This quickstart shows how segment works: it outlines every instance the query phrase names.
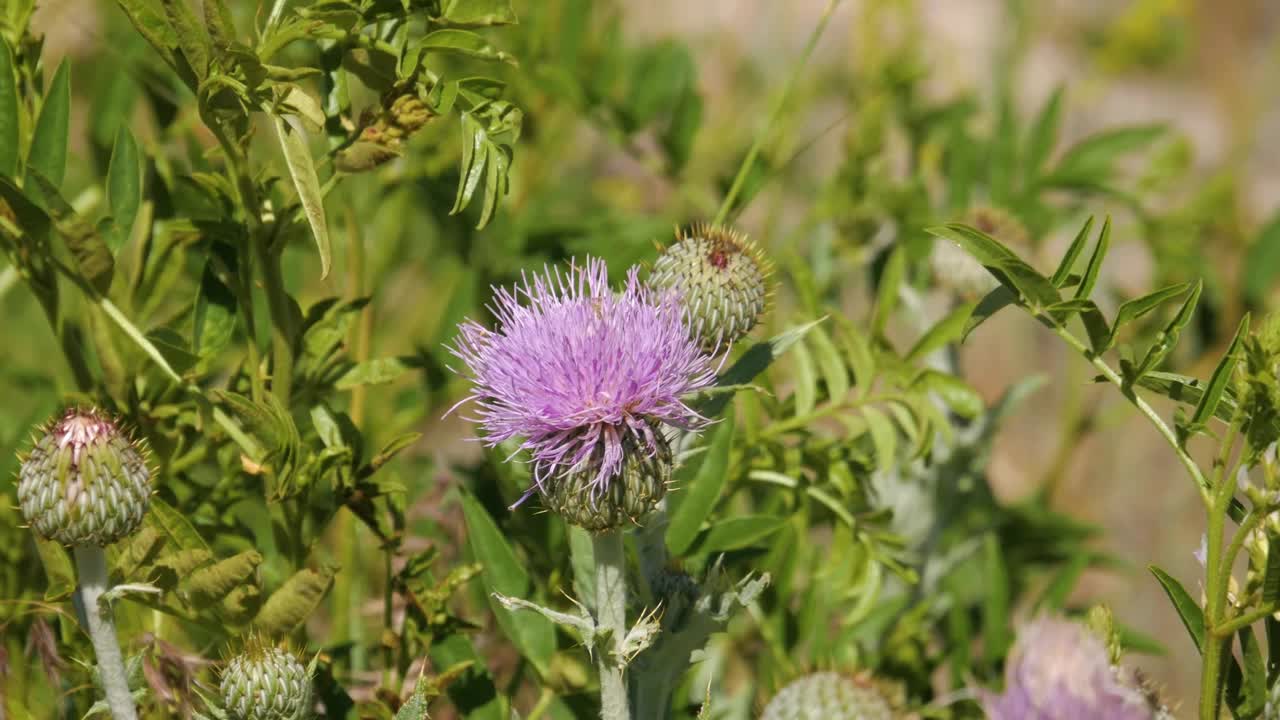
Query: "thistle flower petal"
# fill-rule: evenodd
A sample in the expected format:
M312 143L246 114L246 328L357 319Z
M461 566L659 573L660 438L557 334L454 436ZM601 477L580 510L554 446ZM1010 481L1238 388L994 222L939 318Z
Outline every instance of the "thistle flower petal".
M647 289L639 282L637 268L630 269L623 291L615 294L609 287L605 262L589 258L584 265L571 264L567 271L546 269L541 274L525 275L522 283L511 289L497 288L489 309L498 322L493 330L469 320L463 323L451 352L466 366L462 374L473 383L473 390L459 405L472 403L470 420L481 426L484 442L492 447L513 438L529 453L536 488L544 491L557 479L589 469L593 474L584 485L594 499L601 497L623 468L626 452L642 452L651 457L663 449L654 433L664 426L697 430L709 422L681 400L684 395L710 386L716 378L713 360L692 340L676 295Z

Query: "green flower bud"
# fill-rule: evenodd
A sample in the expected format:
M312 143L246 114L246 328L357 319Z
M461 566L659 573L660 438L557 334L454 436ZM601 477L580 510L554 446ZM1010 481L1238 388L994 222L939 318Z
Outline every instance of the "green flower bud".
M760 720L893 720L896 716L892 705L874 685L867 681L833 672L820 672L804 676L790 683L775 695L765 708Z
M743 235L731 229L709 225L699 225L661 253L654 265L647 284L656 289L674 289L680 293L691 327L705 347L713 349L744 337L757 323L765 311L768 292L767 279L770 269L758 248Z
M312 679L306 667L293 655L277 648L263 645L260 641L251 641L245 652L231 659L223 672L220 687L224 708L234 720L301 720L312 717Z
M948 240L937 239L930 257L930 262L936 283L950 290L963 300L970 301L980 298L996 288L1000 283L984 266L957 245ZM977 207L967 212L959 221L979 230L1018 252L1024 251L1028 245L1028 233L1020 221L1003 210L989 207Z
M545 482L541 494L542 501L547 508L563 516L566 521L594 533L599 533L638 523L656 508L659 501L665 496L672 472L673 462L670 446L656 425L652 427L656 451L640 446L629 432L623 438L624 459L621 471L607 483L602 493L594 494L592 482L599 472L598 462L593 462L562 477Z
M72 409L48 426L22 463L19 473L18 496L24 518L41 537L70 546L90 544L105 546L133 533L139 526L148 507L152 490L151 475L142 450L107 414L97 410Z

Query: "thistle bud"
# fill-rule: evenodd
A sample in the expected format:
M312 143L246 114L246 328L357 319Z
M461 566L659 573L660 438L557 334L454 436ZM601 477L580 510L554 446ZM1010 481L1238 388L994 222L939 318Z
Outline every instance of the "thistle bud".
M617 474L604 483L595 482L601 465L598 457L559 478L545 482L541 492L542 501L547 508L563 516L566 521L594 533L604 532L639 522L653 510L664 496L671 477L673 464L670 446L657 427L651 426L653 448L643 445L628 432L622 440L623 461Z
M951 241L939 239L935 241L930 261L935 280L941 286L947 288L966 301L978 299L996 288L1000 284L983 265ZM972 208L959 221L973 227L994 238L1004 245L1020 250L1028 245L1028 233L1020 221L1003 210L989 207Z
M756 325L765 310L769 267L758 248L743 235L732 229L710 225L699 225L663 251L656 261L647 283L654 289L679 291L690 327L705 348L712 349L742 338Z
M220 687L224 708L234 720L301 720L312 717L312 679L308 670L295 656L280 649L253 640L243 654L231 658L223 672Z
M774 696L761 715L761 720L893 720L896 716L892 705L875 685L862 677L851 677L833 672L820 672L803 676L787 685Z
M97 410L70 409L46 429L22 463L19 473L18 496L24 518L41 537L70 546L90 544L105 546L133 533L139 526L149 505L152 490L151 475L142 450L109 415Z

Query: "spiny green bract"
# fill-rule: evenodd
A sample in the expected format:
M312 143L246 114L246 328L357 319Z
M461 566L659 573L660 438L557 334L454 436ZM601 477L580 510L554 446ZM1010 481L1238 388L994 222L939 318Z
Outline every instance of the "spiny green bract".
M559 514L568 522L591 532L598 533L638 523L651 512L665 495L672 472L672 455L670 446L659 427L651 424L650 430L654 439L654 450L639 446L629 432L623 439L623 463L618 475L610 481L598 495L593 493L593 480L598 472L598 465L594 462L549 482L540 495L547 508Z
M790 683L777 693L765 708L760 720L892 720L896 717L890 704L873 685L835 672L821 672L804 676Z
M142 450L117 424L113 418L98 410L71 409L48 426L22 463L19 473L18 496L24 518L41 537L72 546L90 544L105 546L135 532L150 504L151 475Z
M648 285L661 289L673 289L679 292L691 327L705 347L711 349L737 340L746 335L758 322L766 307L768 266L757 247L742 234L732 229L711 225L696 225L690 234L680 237L677 242L664 250L655 262Z
M265 646L253 641L245 652L232 658L223 672L220 687L224 708L234 720L303 720L311 717L312 679L306 667L293 655L278 648Z

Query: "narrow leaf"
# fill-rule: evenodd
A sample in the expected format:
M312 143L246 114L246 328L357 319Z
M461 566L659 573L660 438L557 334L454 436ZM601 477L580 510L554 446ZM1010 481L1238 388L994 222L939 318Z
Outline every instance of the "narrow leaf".
M962 343L978 327L995 314L1006 307L1015 303L1017 299L1016 293L1002 285L984 297L974 308L964 326L961 337Z
M331 264L331 248L318 176L307 144L305 132L298 121L291 116L272 115L272 120L289 172L320 254L322 279L328 276Z
M117 134L109 164L107 182L107 194L112 220L112 231L108 239L108 244L113 254L118 252L128 239L141 203L142 165L139 150L130 131L122 124Z
M962 304L954 309L930 328L907 353L904 359L910 363L921 361L936 350L948 344L959 340L965 332L975 309L975 304Z
M69 128L70 104L70 67L64 59L55 72L44 97L34 130L27 162L28 169L37 172L51 183L55 189L60 188L65 176Z
M1082 252L1087 242L1095 219L1091 215L1078 233L1064 255L1050 281L1054 286L1060 289L1066 286L1067 280L1070 276L1075 263Z
M1136 371L1135 376L1140 377L1150 370L1156 369L1176 344L1182 331L1189 323L1194 314L1195 309L1203 287L1203 281L1197 281L1187 296L1175 317L1167 324L1149 350Z
M995 534L988 532L983 539L983 552L985 572L983 596L983 644L986 657L993 665L1003 657L1010 643L1009 629L1010 597L1009 575L999 540Z
M1241 320L1236 333L1230 345L1213 372L1205 391L1196 407L1189 424L1193 430L1204 427L1217 411L1217 407L1231 382L1233 373L1238 360L1241 344L1248 333L1250 317L1247 313Z
M1166 593L1183 623L1198 651L1201 651L1205 636L1204 614L1201 608L1177 580L1155 565L1149 565L1148 568L1156 578Z
M790 522L789 518L770 515L748 515L723 520L711 525L698 539L690 550L690 554L707 554L730 551L759 545L762 541L780 530Z
M0 175L12 178L17 176L20 158L19 131L19 101L13 55L7 41L0 35Z
M1057 136L1062 114L1064 88L1060 85L1050 96L1038 114L1029 132L1024 160L1024 170L1027 177L1035 177L1040 171L1057 141Z
M673 507L666 539L667 546L672 554L678 556L684 554L692 544L703 524L710 515L726 484L733 439L733 418L731 412L712 430L708 447L690 480L681 484L680 479L689 477L690 466L686 465L677 471L676 490L668 497Z
M897 305L899 291L905 275L906 265L905 251L901 246L892 251L880 276L872 322L872 330L875 337L882 335L889 319Z
M1075 294L1075 299L1084 299L1089 297L1093 290L1101 270L1102 264L1109 247L1111 227L1111 220L1109 215L1104 221L1097 243L1091 256L1081 283L1077 287Z

